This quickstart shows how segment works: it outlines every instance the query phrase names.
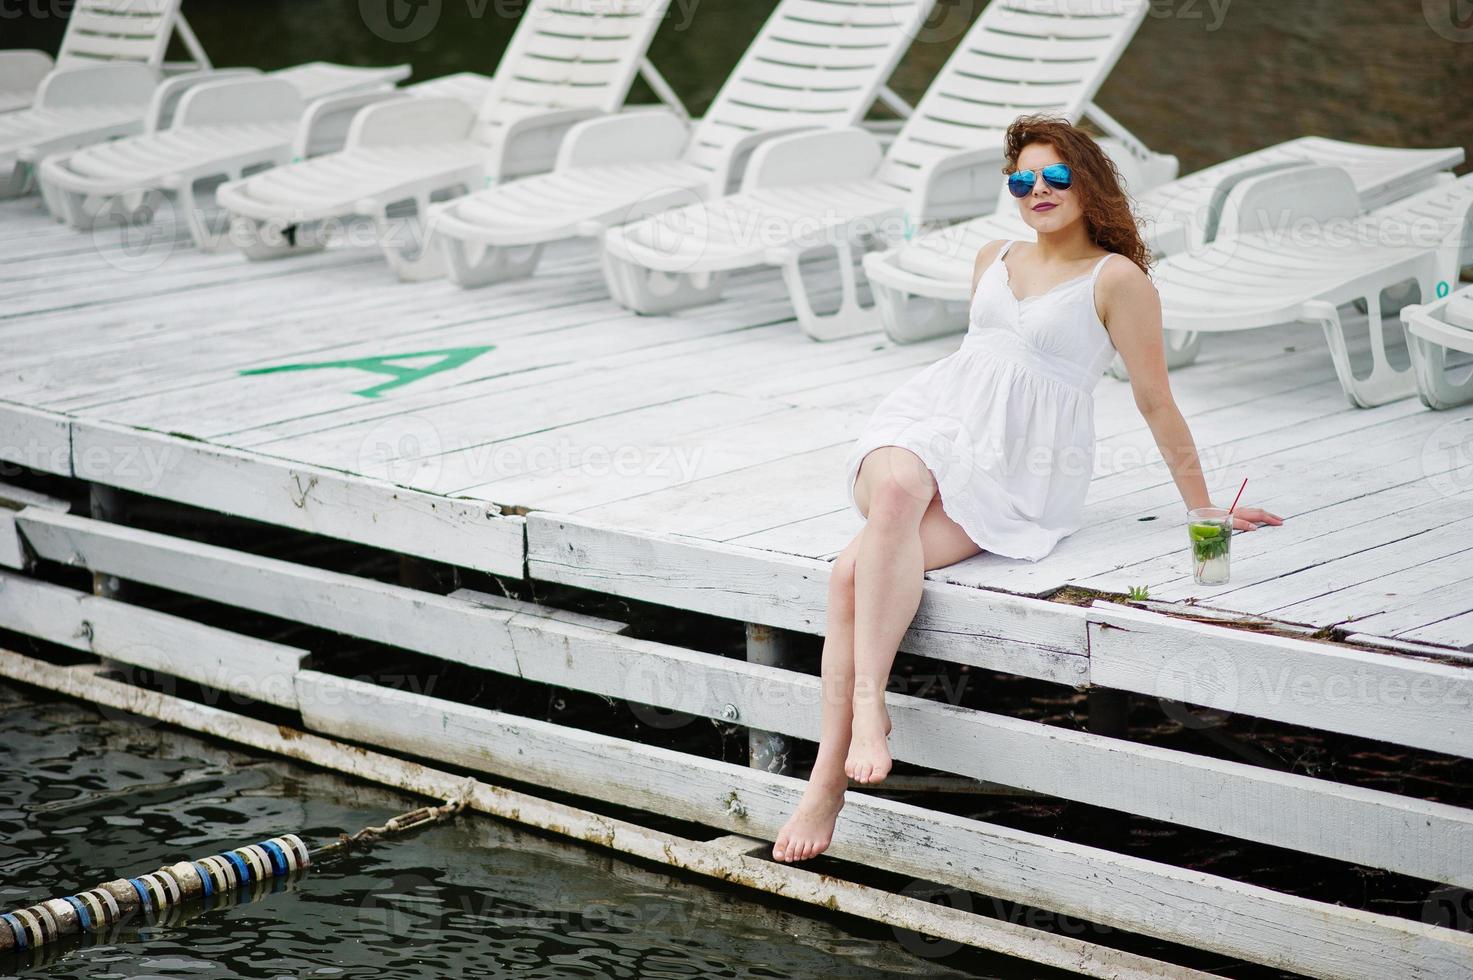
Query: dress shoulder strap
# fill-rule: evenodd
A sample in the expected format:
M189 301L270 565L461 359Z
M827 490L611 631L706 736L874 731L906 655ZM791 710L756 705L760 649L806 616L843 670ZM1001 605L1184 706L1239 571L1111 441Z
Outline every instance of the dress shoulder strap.
M1015 242L1012 240L1007 240L1003 248L999 252L996 261L1001 261L1011 248Z
M1105 256L1097 263L1092 272L1091 279L1096 280L1106 263L1118 253L1110 253Z

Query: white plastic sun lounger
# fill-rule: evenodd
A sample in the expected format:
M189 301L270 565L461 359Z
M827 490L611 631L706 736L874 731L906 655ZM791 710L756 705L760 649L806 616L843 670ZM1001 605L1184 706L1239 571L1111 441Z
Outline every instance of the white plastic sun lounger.
M16 196L29 190L37 166L47 157L110 140L142 133L147 127L165 128L188 93L197 87L261 74L256 69L228 69L189 73L162 80L157 69L145 65L121 63L55 71L44 80L35 107L0 115L0 197ZM409 74L408 65L374 68L346 66L317 62L275 72L270 75L289 80L307 98L353 94L386 89Z
M199 248L214 247L209 225L195 192L203 181L231 178L312 154L328 129L332 112L340 119L373 102L402 96L389 86L408 75L408 66L392 69L345 69L325 74L319 66L303 66L250 77L195 84L181 99L168 126L155 116L148 121L146 133L47 156L36 169L43 196L55 216L82 230L90 229L103 212L126 218L137 212L150 191L177 195L178 209ZM167 92L155 97L154 109L157 114L168 100ZM359 90L372 83L377 89L344 96L341 92Z
M580 125L569 133L552 173L490 188L433 209L432 234L455 282L467 288L532 274L546 243L576 237L596 238L610 225L735 189L753 150L765 141L793 131L858 126L877 98L887 98L885 83L929 13L935 0L781 0L694 130L662 111L630 112Z
M42 82L33 107L0 114L0 198L20 196L31 189L34 164L48 154L141 132L162 79L159 70L145 64L119 63L52 71ZM205 78L203 74L190 74L170 80L182 86Z
M1430 189L1362 215L1355 183L1344 169L1316 166L1252 178L1235 188L1226 213L1237 214L1240 225L1224 230L1211 245L1164 259L1154 270L1167 328L1188 331L1236 331L1302 321L1322 325L1340 383L1352 405L1366 408L1411 395L1416 389L1413 368L1395 369L1389 362L1383 319L1390 292L1411 280L1428 299L1458 280L1459 268L1473 262L1473 176L1441 181ZM1353 303L1363 304L1368 320L1372 369L1364 378L1355 376L1340 307Z
M423 220L431 201L505 179L549 170L563 136L573 124L613 112L623 105L637 72L644 72L658 92L669 92L644 56L670 0L605 0L591 8L582 0L538 0L521 19L477 113L456 97L403 100L368 107L355 116L344 149L221 185L216 199L233 217L232 237L252 259L274 258L324 246L330 224L361 214L374 219L387 258L402 279L422 278L438 273L438 256L414 245L413 223ZM414 205L407 227L396 227L399 205Z
M888 226L912 225L974 216L991 208L997 196L1005 130L1019 114L1047 111L1078 121L1144 19L1147 0L991 0L939 74L895 140L883 154L875 138L861 128L792 136L769 142L754 155L740 193L692 205L609 230L604 240L603 265L611 292L623 306L648 314L717 300L727 271L763 264L781 267L801 327L812 339L827 340L880 329L878 309L860 304L855 265L860 246ZM799 267L805 255L838 253L842 299L834 312L816 312Z
M134 222L149 191L178 192L197 244L205 248L203 214L194 201L194 185L209 178L239 176L259 168L302 159L341 148L352 116L366 105L413 96L453 97L477 106L492 82L488 77L466 72L395 89L391 84L409 74L408 65L387 69L365 69L313 64L262 74L252 69L213 73L210 77L165 82L155 93L143 134L47 156L36 169L42 195L54 216L84 231L102 214ZM175 85L186 86L180 94L171 91ZM347 87L347 94L332 94Z
M1465 152L1459 147L1440 149L1406 149L1368 146L1317 137L1305 137L1269 147L1207 168L1177 180L1153 184L1134 171L1134 158L1112 152L1136 203L1152 253L1160 257L1205 245L1216 237L1227 197L1242 180L1289 168L1329 165L1345 168L1354 181L1364 212L1432 186L1438 175L1461 163ZM864 267L880 308L886 335L896 343L910 343L965 330L976 252L994 240L1034 240L1035 234L1021 217L1013 199L1003 191L995 213L935 231L893 248L865 255ZM1195 358L1200 337L1175 333L1167 337L1168 366L1179 367ZM1123 367L1117 363L1111 371L1123 379Z
M164 68L164 58L172 35L177 33L193 60L190 69L210 69L210 61L179 10L179 0L78 0L69 16L57 58L38 50L0 50L0 113L31 107L44 77L53 70L89 66L115 61L130 62Z
M1450 379L1447 364L1447 354L1453 350L1473 354L1473 285L1428 304L1417 304L1403 308L1402 317L1420 398L1431 409L1445 409L1473 403L1473 369L1465 366L1462 380L1455 382Z
M36 75L51 60L39 52L0 52L0 103L14 110L0 112L0 198L18 196L31 189L34 166L50 154L143 131L162 82L168 97L162 106L165 120L190 86L255 72L251 69L210 70L210 62L180 11L180 0L79 0L70 16L55 68ZM408 69L364 69L314 62L294 69L301 84L325 92L350 92L383 86L381 79ZM162 62L172 34L178 34L194 63L174 64ZM17 108L16 103L24 98L29 108ZM182 69L199 69L180 74L165 74Z

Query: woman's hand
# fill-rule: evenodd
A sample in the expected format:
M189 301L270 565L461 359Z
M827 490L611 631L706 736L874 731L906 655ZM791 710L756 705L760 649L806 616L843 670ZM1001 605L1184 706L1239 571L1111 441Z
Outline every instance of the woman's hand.
M1233 511L1234 531L1253 531L1261 524L1279 525L1283 524L1283 519L1277 515L1258 507L1239 506Z

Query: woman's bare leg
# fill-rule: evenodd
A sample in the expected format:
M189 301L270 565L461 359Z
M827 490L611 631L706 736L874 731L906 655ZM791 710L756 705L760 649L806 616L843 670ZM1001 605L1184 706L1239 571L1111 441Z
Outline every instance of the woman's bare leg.
M877 461L865 488L867 521L856 561L854 650L855 670L852 733L844 771L858 783L875 785L886 778L893 762L886 741L892 726L885 704L885 693L898 646L913 620L921 600L925 570L960 561L980 550L944 512L933 475L917 455L900 447L881 447L869 456Z
M816 760L800 803L779 833L772 852L777 861L801 861L824 851L830 844L836 819L843 805L848 780L844 767L851 731L852 717L854 618L854 562L864 532L863 528L835 560L829 579L826 632L821 657L821 733Z
M855 655L855 572L858 555L867 531L868 523L833 562L828 591L827 626L821 661L822 685L821 734L817 757L801 802L778 834L772 856L779 861L800 861L821 853L830 845L837 816L843 805L849 777L845 770L852 735ZM926 569L941 567L971 556L980 550L942 510L939 496L934 495L919 528ZM856 486L856 501L864 514L869 515L869 488ZM859 475L866 485L870 481L864 464Z

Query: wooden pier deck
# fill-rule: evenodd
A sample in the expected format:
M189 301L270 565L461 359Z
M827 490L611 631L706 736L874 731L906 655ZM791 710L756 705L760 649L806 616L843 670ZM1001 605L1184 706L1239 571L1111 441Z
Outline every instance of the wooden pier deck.
M113 488L520 580L559 583L750 624L749 661L631 636L620 622L466 590L443 595L133 527L99 507L86 516L23 486L0 486L0 629L299 712L304 731L717 828L754 859L717 872L744 882L802 791L793 777L335 674L311 662L311 651L60 584L65 565L517 679L723 720L792 739L818 737L818 679L763 658L763 628L822 634L829 561L861 526L842 487L842 459L876 402L906 377L955 348L959 336L899 347L876 335L818 344L800 334L774 271L735 275L723 302L670 317L637 317L606 298L594 253L576 242L550 248L536 278L481 290L394 281L371 242L264 265L191 248L180 234L104 229L85 235L51 222L34 199L0 204L0 461L99 488ZM1216 590L1191 584L1179 497L1124 383L1105 377L1097 390L1098 465L1084 527L1038 564L984 555L932 572L902 651L1070 686L1157 697L1463 759L1473 755L1473 408L1435 413L1411 398L1366 411L1347 405L1316 327L1207 338L1200 359L1172 379L1220 499L1249 477L1248 497L1288 519L1234 540L1232 583ZM1473 978L1473 937L1459 925L1358 909L862 793L850 793L831 857L1032 906L1189 949L1323 978ZM1473 808L1130 739L1128 731L1085 731L891 693L895 759L953 775L1422 880L1452 909L1473 884ZM191 726L193 718L270 751L301 751L254 719L124 684L93 682L96 665L66 666L0 651L0 675ZM988 946L1100 976L1199 976L1170 962L1113 959L1118 951L1026 930ZM1144 585L1150 601L1127 602L1122 592Z
M900 347L877 335L814 344L795 330L775 271L737 276L724 302L672 317L637 317L607 300L592 251L580 242L554 248L536 278L483 290L394 282L372 247L344 247L290 261L252 265L230 251L206 255L155 230L85 234L51 223L33 199L0 205L0 406L5 457L43 470L88 476L162 497L488 570L520 575L524 559L551 577L652 598L727 615L720 596L753 608L791 601L777 585L790 558L831 559L863 524L844 499L842 459L872 408L893 386L957 346L958 336ZM1097 390L1098 461L1084 527L1037 564L985 554L929 574L934 582L1036 597L1073 585L1117 594L1143 584L1152 599L1378 638L1473 650L1473 409L1434 413L1412 398L1367 411L1347 406L1316 328L1298 327L1207 340L1199 362L1173 374L1173 387L1199 445L1215 497L1225 500L1246 476L1250 498L1287 517L1285 525L1236 537L1229 586L1194 586L1187 569L1180 500L1125 384L1107 376ZM402 368L444 367L415 379L372 372L375 357ZM733 572L767 565L775 587L731 582ZM526 515L525 553L521 526L480 515ZM281 369L356 360L357 366Z

